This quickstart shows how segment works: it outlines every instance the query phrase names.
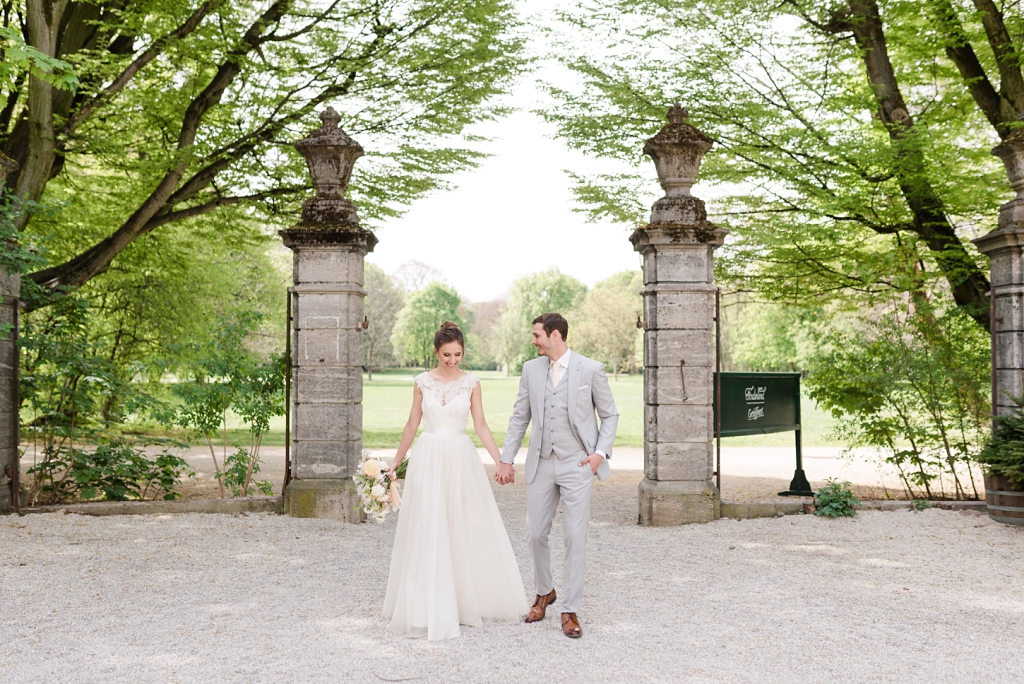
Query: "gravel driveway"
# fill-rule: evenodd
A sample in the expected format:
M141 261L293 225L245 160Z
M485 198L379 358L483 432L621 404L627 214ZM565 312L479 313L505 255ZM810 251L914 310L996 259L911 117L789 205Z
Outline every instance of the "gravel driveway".
M557 682L663 682L1024 681L1024 529L1000 525L979 514L947 511L863 512L854 519L831 521L810 516L719 522L675 528L639 528L624 507L635 506L635 480L617 475L596 489L581 641L564 639L555 616L537 624L492 624L449 642L433 643L391 635L380 615L395 520L357 526L268 515L93 518L58 514L0 517L0 678L13 682ZM521 485L496 492L528 587L531 591Z

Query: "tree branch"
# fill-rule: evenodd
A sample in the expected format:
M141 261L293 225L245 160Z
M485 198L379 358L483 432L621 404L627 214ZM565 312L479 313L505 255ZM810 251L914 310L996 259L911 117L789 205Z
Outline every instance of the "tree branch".
M175 190L189 164L188 151L193 144L204 115L219 102L224 92L241 70L246 56L255 48L258 39L268 26L279 21L293 0L277 0L250 26L237 47L229 52L211 80L203 90L189 105L183 117L176 147L182 157L164 177L143 203L113 234L63 264L35 272L28 276L37 283L52 290L59 287L78 287L105 270L123 249L146 230L146 225L164 206Z
M96 108L108 100L110 96L122 90L141 69L162 53L166 46L174 40L181 39L195 30L208 13L223 4L224 0L207 0L178 28L155 41L149 48L135 59L106 88L81 106L77 112L68 120L60 133L66 136L74 132L80 124L90 116Z
M1002 138L1010 133L1004 124L1016 118L1009 104L995 89L970 43L956 11L949 0L933 0L931 4L938 22L946 34L950 42L945 47L946 54L957 68L977 105Z
M1024 112L1024 75L1022 75L1020 57L1007 29L1002 14L992 0L974 0L974 4L981 14L981 20L991 47L995 55L1001 81L1000 86L1000 93L1015 113L1010 119L1015 119Z
M144 233L147 233L160 226L176 221L202 215L221 207L247 202L254 202L271 198L303 193L309 191L307 186L291 186L243 196L231 196L219 197L199 205L176 211L172 211L154 216L146 225Z
M988 326L988 307L986 293L989 288L988 280L963 245L946 215L944 205L925 172L927 165L923 152L910 136L914 123L899 87L888 51L886 39L877 0L847 0L846 8L851 18L852 28L880 114L896 152L895 170L902 194L913 219L913 232L922 238L949 284L955 302L987 330Z

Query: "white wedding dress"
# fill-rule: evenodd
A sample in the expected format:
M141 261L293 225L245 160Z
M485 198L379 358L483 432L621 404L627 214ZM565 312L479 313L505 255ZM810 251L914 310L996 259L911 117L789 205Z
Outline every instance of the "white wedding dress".
M476 449L466 432L471 394L479 380L469 373L445 385L425 373L414 378L422 393L423 431L411 450L397 526L383 613L393 631L410 636L426 636L431 642L460 636L460 625L478 626L493 620L518 621L528 610L523 582L509 539L495 502L489 481Z

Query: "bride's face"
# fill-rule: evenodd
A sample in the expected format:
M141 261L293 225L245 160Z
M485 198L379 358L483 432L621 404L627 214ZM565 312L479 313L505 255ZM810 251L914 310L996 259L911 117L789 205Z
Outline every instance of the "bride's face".
M464 350L459 343L454 341L443 344L435 353L441 365L446 367L451 370L456 370L463 359Z

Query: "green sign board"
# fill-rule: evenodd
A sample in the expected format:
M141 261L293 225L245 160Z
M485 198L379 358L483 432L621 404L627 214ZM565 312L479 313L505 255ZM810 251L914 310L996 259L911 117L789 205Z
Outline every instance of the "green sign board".
M721 377L721 436L726 437L800 430L800 418L799 373L756 373L722 372ZM718 382L715 388L715 401L717 405Z
M795 430L796 468L789 490L778 493L782 495L811 496L813 493L802 468L801 426L799 373L758 373L722 372L716 380L714 393L716 436L723 437L764 434ZM722 403L719 406L719 384Z

